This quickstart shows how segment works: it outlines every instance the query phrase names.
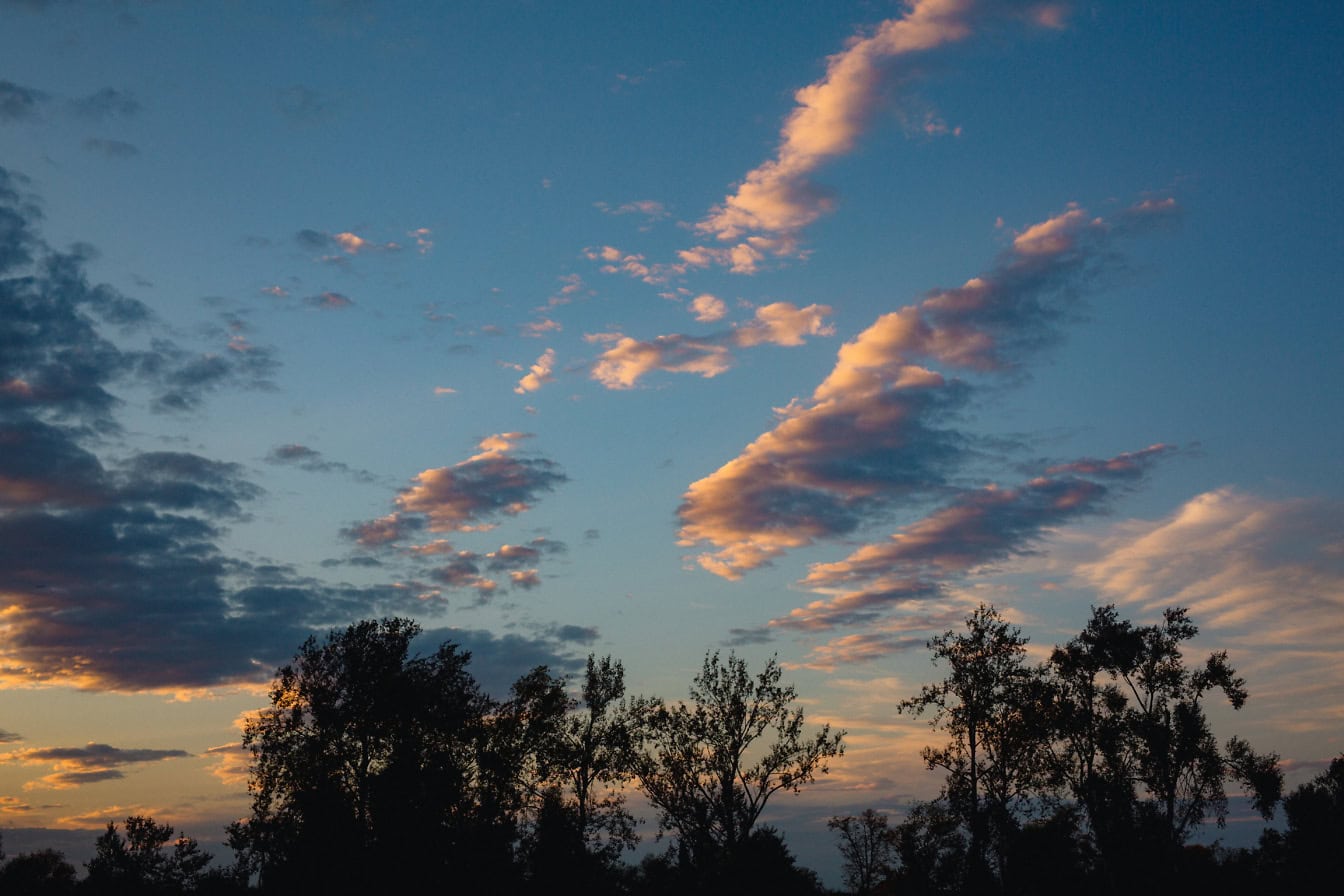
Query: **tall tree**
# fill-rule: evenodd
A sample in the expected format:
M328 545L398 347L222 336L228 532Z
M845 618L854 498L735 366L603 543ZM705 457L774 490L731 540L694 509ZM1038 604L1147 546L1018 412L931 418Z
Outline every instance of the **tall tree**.
M243 738L253 755L250 784L253 800L252 817L231 829L231 841L249 871L259 872L266 887L277 892L374 885L425 874L457 861L461 875L498 855L500 817L486 814L508 802L482 784L491 772L481 762L487 719L495 708L466 669L471 655L446 643L428 657L410 657L410 643L420 631L414 621L393 619L363 621L303 644L293 662L279 669L271 691L271 706L247 724Z
M1026 641L1018 628L1007 623L992 606L982 604L965 619L965 632L949 631L928 641L933 663L946 666L946 676L898 705L898 712L931 713L930 724L952 737L943 747L925 747L922 754L928 768L946 770L945 794L948 807L961 818L969 833L969 887L983 887L991 871L988 852L991 848L1000 876L1006 872L1007 844L1023 817L1040 808L1037 798L1045 778L1048 741L1042 735L1041 721L1047 694L1041 668L1027 664Z
M640 738L632 763L642 790L659 812L662 829L676 832L680 851L688 864L707 876L740 857L769 799L781 790L796 791L828 770L829 760L843 754L842 732L832 733L828 724L810 736L804 733L804 711L796 706L797 690L780 683L782 671L774 657L757 676L750 673L745 662L731 654L725 660L716 652L706 655L702 670L690 687L690 701L668 706L657 698L635 701Z
M1199 632L1183 608L1166 609L1160 623L1138 627L1119 618L1113 605L1096 608L1084 632L1054 653L1050 663L1055 684L1056 770L1071 796L1082 806L1113 886L1119 887L1127 870L1154 864L1144 856L1155 851L1168 876L1176 872L1182 847L1195 829L1211 816L1221 827L1227 816L1226 784L1238 781L1265 818L1271 817L1283 785L1275 754L1256 754L1245 741L1235 737L1220 748L1203 709L1207 697L1220 690L1234 709L1240 709L1248 698L1244 680L1235 674L1225 651L1211 653L1200 666L1186 665L1181 647Z

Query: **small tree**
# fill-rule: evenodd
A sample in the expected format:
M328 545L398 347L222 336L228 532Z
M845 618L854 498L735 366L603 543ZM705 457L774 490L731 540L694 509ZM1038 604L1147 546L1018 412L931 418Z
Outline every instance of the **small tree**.
M796 689L780 684L782 671L773 657L756 677L750 674L744 661L731 654L724 661L717 652L707 654L700 674L693 679L689 703L667 705L655 698L635 702L640 743L634 754L633 767L645 796L659 809L661 829L676 832L682 857L703 874L712 874L714 868L730 865L741 853L769 799L781 790L797 791L828 770L829 760L843 754L842 732L832 733L828 724L810 737L804 733L804 710L795 707Z
M846 886L858 896L867 896L890 875L896 854L895 832L889 826L887 816L866 808L859 816L834 816L828 822L828 827L839 835L839 847L843 861L843 873Z
M85 887L98 894L173 894L194 891L202 880L205 870L212 860L211 854L201 851L196 840L190 837L175 837L173 827L157 823L149 816L130 816L124 822L124 836L113 822L109 822L106 830L96 841L94 858L87 863L88 875Z

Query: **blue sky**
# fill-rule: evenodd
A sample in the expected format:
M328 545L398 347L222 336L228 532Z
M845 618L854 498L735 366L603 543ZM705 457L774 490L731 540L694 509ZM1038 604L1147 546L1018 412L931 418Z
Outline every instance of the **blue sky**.
M1141 622L1174 603L1191 607L1203 649L1228 648L1253 701L1224 727L1282 755L1299 778L1344 748L1339 641L1344 632L1344 364L1341 14L1331 4L918 2L674 4L103 3L7 0L0 16L0 276L4 282L0 488L0 676L0 822L6 830L88 827L146 810L203 836L245 811L235 722L265 699L258 688L307 634L376 614L405 613L475 651L477 674L495 688L538 661L569 670L591 650L623 659L632 691L679 697L708 649L732 648L757 661L777 652L816 718L850 730L850 754L812 794L778 805L776 819L813 865L829 861L823 820L835 811L890 810L938 788L917 757L928 730L893 713L932 673L922 643L990 599L1046 650L1082 628L1092 604L1113 602Z

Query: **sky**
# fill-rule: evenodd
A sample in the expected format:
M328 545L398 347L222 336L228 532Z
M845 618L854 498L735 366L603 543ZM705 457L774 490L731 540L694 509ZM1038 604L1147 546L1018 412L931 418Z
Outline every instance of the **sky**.
M917 754L939 735L894 708L938 675L924 644L988 601L1022 629L1041 660L1107 602L1139 624L1184 605L1201 631L1190 656L1225 648L1252 695L1242 711L1214 709L1215 730L1280 754L1292 786L1344 751L1344 56L1344 13L1334 4L939 1L632 4L503 0L489 4L0 0L0 825L7 847L75 845L109 820L148 813L210 843L247 808L240 721L266 703L265 684L309 634L388 614L418 619L427 649L447 638L472 651L474 674L495 694L536 663L572 675L590 652L623 660L630 693L682 697L708 650L734 651L757 667L776 654L812 721L846 729L848 752L816 786L766 812L805 862L838 883L826 817L871 807L893 814L939 789Z

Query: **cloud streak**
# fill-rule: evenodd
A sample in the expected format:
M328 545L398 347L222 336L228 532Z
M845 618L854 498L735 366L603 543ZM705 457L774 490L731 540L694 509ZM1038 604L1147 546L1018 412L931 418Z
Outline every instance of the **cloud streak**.
M984 375L1011 371L1032 354L1058 338L1058 323L1084 290L1117 259L1110 246L1116 233L1131 233L1142 212L1127 212L1123 229L1071 206L1065 212L1022 230L992 268L956 288L935 290L920 302L883 315L838 351L836 365L807 401L796 400L778 411L780 422L716 472L690 485L679 509L681 545L713 547L696 558L706 570L733 579L791 549L852 532L864 523L880 520L900 504L917 505L947 494L952 485L948 477L970 457L970 438L949 425L971 397L972 385L924 366L930 361Z
M788 302L776 302L755 309L753 318L723 331L702 337L681 334L661 335L645 342L617 333L587 334L586 341L607 346L590 369L590 377L610 390L633 389L644 377L654 372L687 373L712 378L728 371L733 365L733 350L767 344L788 347L802 345L808 336L831 336L835 330L824 321L833 312L830 306L815 304L800 308Z
M984 19L999 17L1007 4L969 0L917 0L908 4L905 15L882 22L869 34L857 36L840 52L828 57L825 76L795 92L796 106L783 123L775 155L751 171L731 193L694 227L698 233L732 245L727 248L696 247L682 260L722 264L739 273L752 273L770 256L799 256L801 231L837 206L834 193L815 182L814 174L827 163L852 152L882 100L885 86L910 70L899 65L904 60L969 38ZM1046 14L1058 4L1029 4L1025 11L1039 24L1057 24Z

